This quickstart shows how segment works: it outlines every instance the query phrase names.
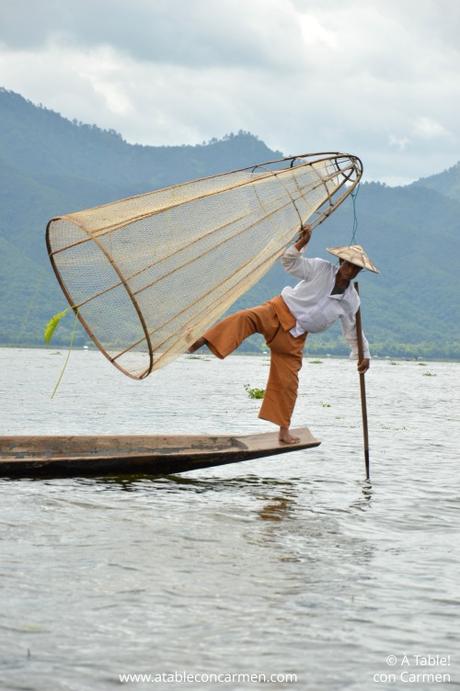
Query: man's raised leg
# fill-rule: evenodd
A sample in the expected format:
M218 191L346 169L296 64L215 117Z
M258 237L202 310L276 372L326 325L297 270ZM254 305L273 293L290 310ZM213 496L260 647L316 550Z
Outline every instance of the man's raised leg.
M195 352L204 345L206 344L205 338L201 337L196 341L187 349L187 353L191 354Z
M223 359L232 352L248 337L256 332L263 333L267 340L272 339L279 325L278 320L272 306L268 302L256 307L242 310L233 314L219 322L204 333L202 337L193 343L187 352L193 353L205 344L217 358Z

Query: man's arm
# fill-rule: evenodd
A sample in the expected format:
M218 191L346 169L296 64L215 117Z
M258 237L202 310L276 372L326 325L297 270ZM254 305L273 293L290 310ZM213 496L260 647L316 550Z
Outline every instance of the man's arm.
M301 226L299 239L294 245L299 252L307 245L311 238L312 232L312 227L309 223Z
M296 243L287 249L281 258L281 261L284 269L289 273L304 280L308 278L309 270L309 260L304 258L300 253L310 240L312 232L312 228L310 224L306 224L300 228L300 236Z

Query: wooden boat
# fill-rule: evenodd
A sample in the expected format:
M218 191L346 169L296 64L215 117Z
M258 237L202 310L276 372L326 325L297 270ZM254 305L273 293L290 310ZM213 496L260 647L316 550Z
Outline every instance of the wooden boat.
M276 455L318 446L321 442L314 438L308 428L304 427L292 431L300 438L299 444L287 445L279 442L277 433L268 433L239 436L127 436L111 435L89 436L0 436L0 477L54 477L144 473L153 474L171 474Z

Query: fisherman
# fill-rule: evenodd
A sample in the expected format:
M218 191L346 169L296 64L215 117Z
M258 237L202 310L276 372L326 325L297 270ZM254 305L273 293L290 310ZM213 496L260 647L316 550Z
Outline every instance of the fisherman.
M293 444L300 440L290 432L289 428L297 396L298 382L298 373L302 365L304 343L308 334L325 331L339 318L343 334L351 348L351 357L358 359L358 347L355 318L360 304L359 297L351 282L363 268L378 273L376 268L360 245L328 248L328 252L340 258L339 268L324 259L303 257L302 251L311 238L312 227L306 224L301 227L298 241L284 252L281 261L286 271L301 280L294 287L286 286L279 295L256 307L243 310L231 315L211 328L187 350L191 353L206 345L215 356L222 359L232 352L249 336L257 332L263 334L271 353L269 377L259 417L279 425L279 442ZM358 373L364 373L369 369L370 359L368 342L363 333L363 358L357 363Z

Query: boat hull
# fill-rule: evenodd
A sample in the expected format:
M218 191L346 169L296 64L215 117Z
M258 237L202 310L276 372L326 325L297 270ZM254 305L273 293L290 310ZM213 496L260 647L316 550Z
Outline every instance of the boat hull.
M58 477L133 474L150 474L157 475L177 473L282 454L318 446L320 441L315 439L308 428L300 428L292 431L301 439L299 443L292 445L279 443L277 433L236 436L188 436L166 435L145 436L141 435L41 436L0 436L0 477Z

